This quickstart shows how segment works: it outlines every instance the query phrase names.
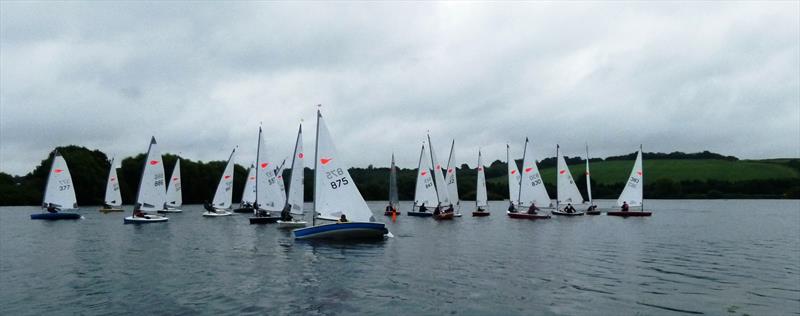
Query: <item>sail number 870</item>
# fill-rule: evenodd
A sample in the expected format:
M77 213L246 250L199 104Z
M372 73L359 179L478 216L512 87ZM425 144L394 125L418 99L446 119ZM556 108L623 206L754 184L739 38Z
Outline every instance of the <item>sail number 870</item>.
M330 185L333 189L337 189L345 185L349 185L349 181L344 175L344 171L340 168L338 168L333 170L325 172L327 180L331 180Z

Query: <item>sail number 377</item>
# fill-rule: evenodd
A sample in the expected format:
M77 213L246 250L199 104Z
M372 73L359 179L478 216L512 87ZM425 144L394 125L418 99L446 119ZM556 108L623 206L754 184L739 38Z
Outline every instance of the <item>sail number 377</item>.
M344 171L340 168L338 168L333 170L325 172L327 180L331 180L330 185L333 189L337 189L345 185L348 185L350 181L344 175Z

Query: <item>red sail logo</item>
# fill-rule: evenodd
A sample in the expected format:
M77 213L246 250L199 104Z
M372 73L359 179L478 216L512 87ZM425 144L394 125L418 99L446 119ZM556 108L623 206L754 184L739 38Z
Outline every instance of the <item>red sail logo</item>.
M115 181L116 179L116 177L112 177L111 176L110 181Z
M61 169L56 169L55 168L54 173L58 174L64 171Z
M585 175L589 176L587 175L589 175L591 174L587 171L586 170Z
M232 177L230 175L226 175L225 174L224 179L228 179Z
M483 171L483 167L478 167L477 171L478 170L479 171Z
M440 170L441 169L440 165L437 164L436 166L436 170Z
M261 166L262 169L266 168L269 164L270 163L262 163Z
M148 163L151 165L157 165L159 162L156 160L152 160Z
M566 170L561 170L560 169L559 174L565 174L566 172Z
M255 177L253 176L249 178L252 180L255 180Z
M171 180L176 181L180 180L179 179L178 177L175 177Z
M525 171L525 173L530 173L531 172L533 168L526 168Z
M643 174L641 170L636 172L639 176L640 176L644 175Z
M453 167L452 169L451 167L449 170L448 168L448 173L453 173L454 171Z
M426 176L427 175L427 171L422 171L421 174L422 176Z
M332 159L333 158L322 158L321 157L320 162L322 165L327 165Z
M304 158L304 154L302 153L298 153L298 158L302 158L300 159Z
M512 170L511 172L512 176L514 174L516 174L517 170Z

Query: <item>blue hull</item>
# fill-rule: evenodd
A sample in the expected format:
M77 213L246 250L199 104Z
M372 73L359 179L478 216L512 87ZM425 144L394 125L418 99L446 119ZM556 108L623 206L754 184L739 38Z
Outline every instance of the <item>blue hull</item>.
M384 235L388 233L388 230L383 223L350 222L348 223L336 223L297 229L293 230L294 235L296 239L320 239L345 240L383 239Z
M73 220L80 219L81 215L77 213L40 213L36 214L31 214L31 219L50 220Z

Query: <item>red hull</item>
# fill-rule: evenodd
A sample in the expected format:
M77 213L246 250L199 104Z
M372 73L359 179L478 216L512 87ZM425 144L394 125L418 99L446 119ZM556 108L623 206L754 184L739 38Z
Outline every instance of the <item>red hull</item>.
M549 215L537 214L519 213L515 213L507 212L507 214L510 218L521 219L532 219L530 220L539 219L548 219L552 217Z
M648 217L652 215L652 213L650 212L644 212L632 211L624 212L620 211L616 211L614 212L607 212L607 215L610 216L631 217Z
M473 217L485 217L490 215L491 214L487 211L473 211L472 214Z
M433 215L434 219L439 220L452 220L454 217L454 213L441 213L443 214Z

